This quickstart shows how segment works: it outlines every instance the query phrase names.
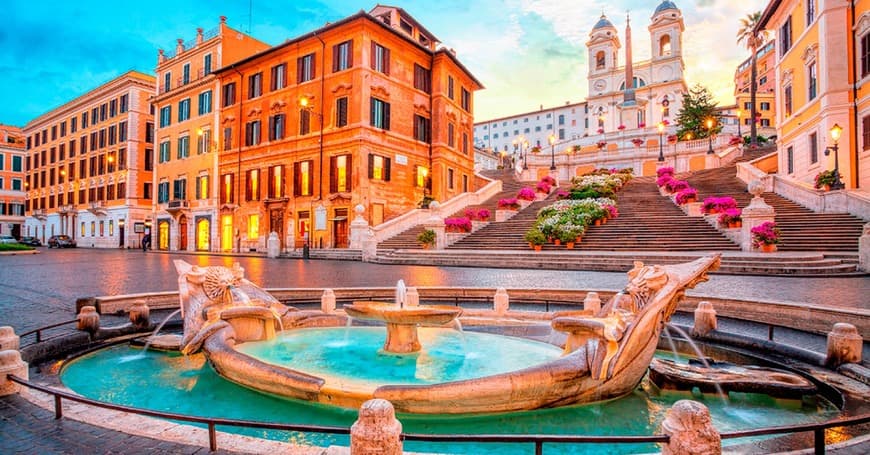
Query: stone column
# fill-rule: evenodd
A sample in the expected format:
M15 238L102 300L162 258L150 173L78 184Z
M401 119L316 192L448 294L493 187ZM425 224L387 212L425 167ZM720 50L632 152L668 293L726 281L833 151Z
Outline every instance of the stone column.
M865 272L870 272L870 223L866 223L863 228L863 233L859 240L859 252L858 256L859 262L859 269Z
M494 311L499 315L503 315L507 313L509 309L509 296L505 288L498 288L494 296Z
M367 220L362 216L366 208L361 204L357 204L354 209L356 216L350 224L350 232L349 249L357 249L362 250L364 247L363 243L365 242L367 232L370 228Z
M336 298L333 289L325 289L321 297L321 310L325 313L334 313L336 306Z
M666 413L665 418L661 425L660 431L670 437L670 442L662 447L662 455L682 455L686 454L701 455L720 455L722 452L720 435L713 425L709 410L706 406L698 402L690 400L679 400Z
M268 237L267 244L267 257L272 258L277 258L280 254L280 242L277 232L270 232Z
M775 212L773 208L765 202L761 195L764 191L764 186L760 181L754 180L748 184L748 191L754 196L750 204L742 210L741 247L742 251L753 251L751 229L764 223L774 221Z
M360 409L358 420L351 426L350 450L352 455L400 455L404 452L401 439L402 425L395 417L395 412L391 403L383 399L373 399L363 403Z
M0 396L5 396L17 393L21 390L21 386L9 380L6 375L14 375L24 379L29 379L28 370L28 364L22 360L18 350L6 350L0 351Z
M144 300L135 300L129 311L129 317L132 325L138 329L147 329L150 325L150 309Z
M18 350L20 346L20 337L14 333L14 328L10 326L2 326L0 329L0 351L11 350Z
M701 301L694 312L694 324L692 330L692 335L701 337L705 336L717 328L717 323L716 312L711 303L707 301Z
M447 245L444 221L443 217L441 217L439 208L440 204L436 201L431 202L429 207L431 212L431 215L423 224L424 229L430 229L435 231L436 236L435 249L444 249Z
M827 337L827 346L826 365L832 368L836 368L844 363L860 363L862 359L862 352L863 340L854 325L846 323L836 323Z

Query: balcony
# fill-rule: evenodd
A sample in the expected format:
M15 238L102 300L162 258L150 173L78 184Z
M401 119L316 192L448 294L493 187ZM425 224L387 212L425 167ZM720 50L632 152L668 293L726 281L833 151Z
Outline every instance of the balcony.
M107 214L107 209L105 201L91 201L89 204L88 211L97 216L103 216Z
M74 213L76 212L76 208L74 204L68 204L66 205L62 205L58 207L58 213L63 215L64 214L69 214Z
M45 209L35 209L31 211L31 216L32 216L37 219L42 221L46 220L47 215Z
M182 211L189 210L190 206L190 202L188 200L178 199L174 199L167 203L166 211L174 215Z

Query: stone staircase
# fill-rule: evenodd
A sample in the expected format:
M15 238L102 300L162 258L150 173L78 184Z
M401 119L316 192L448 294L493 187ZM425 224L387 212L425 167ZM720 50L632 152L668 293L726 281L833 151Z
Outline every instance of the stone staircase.
M798 251L857 252L859 239L862 233L864 221L851 215L843 213L817 213L774 193L763 193L763 197L766 203L772 206L776 212L775 221L782 232L782 241L778 246L778 251ZM734 198L742 209L750 203L753 196L746 191L746 185L736 177L736 167L730 166L722 168L703 170L685 176L687 181L698 190L700 200L714 196L730 196Z
M482 171L481 174L491 179L502 181L502 191L481 204L471 205L456 213L451 214L446 217L453 217L464 216L465 210L485 208L491 211L491 220L494 220L498 201L499 199L515 197L518 191L525 186L531 185L517 180L512 170L493 170L491 171ZM378 249L423 249L417 240L418 235L425 229L422 225L417 225L378 244Z

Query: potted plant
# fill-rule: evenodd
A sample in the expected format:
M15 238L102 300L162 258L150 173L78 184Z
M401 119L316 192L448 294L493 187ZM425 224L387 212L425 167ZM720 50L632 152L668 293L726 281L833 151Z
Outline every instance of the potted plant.
M537 146L535 146L531 148L530 152L533 154L537 154L541 152L541 147Z
M520 209L520 204L517 198L505 198L499 200L497 204L498 209L503 210L511 210L516 211Z
M598 128L597 131L598 134L603 134L604 132L604 128Z
M582 149L583 148L579 145L573 145L572 147L572 151L575 153L579 153Z
M673 176L675 172L674 168L669 166L665 166L657 169L656 172L658 177L662 177L666 175L673 177Z
M578 235L574 229L566 228L562 228L557 231L558 239L566 245L567 249L573 249L574 247L575 241Z
M730 228L738 228L742 226L742 211L737 208L730 208L723 211L720 215L718 219L720 225Z
M830 191L831 185L836 182L836 174L832 169L827 171L823 171L819 173L815 176L815 185L814 185L816 189L822 189L825 191Z
M639 122L638 124L638 128L645 128L646 126L645 122Z
M634 138L631 142L633 143L635 147L640 147L644 142L642 139L638 138Z
M464 233L471 232L472 228L471 220L467 217L453 217L449 218L445 218L444 222L447 232L456 233Z
M424 249L428 249L435 245L436 238L436 234L434 230L430 229L425 229L417 236L417 241L422 245Z
M602 140L597 142L597 146L599 149L603 149L606 147L607 143L606 141Z
M752 241L753 247L765 252L776 252L776 245L780 243L780 239L781 233L775 222L768 221L751 229Z
M677 205L682 205L693 202L696 202L697 198L697 190L691 187L687 187L679 191L675 197L675 201Z
M551 184L547 182L542 180L542 181L538 182L536 186L536 190L538 193L549 194L552 188Z
M524 238L535 251L540 251L544 243L546 243L546 237L540 230L536 228L532 228L526 232Z
M523 187L525 188L520 189L517 195L517 199L528 201L532 201L536 199L535 192L532 188L528 187Z
M626 129L626 126L624 124L620 124L617 128L618 130L622 131Z

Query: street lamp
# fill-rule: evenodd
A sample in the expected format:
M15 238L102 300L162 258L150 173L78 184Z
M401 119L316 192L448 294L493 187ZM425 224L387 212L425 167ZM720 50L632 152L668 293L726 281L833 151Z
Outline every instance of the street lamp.
M833 141L834 145L825 149L825 156L829 156L830 152L833 151L835 159L834 172L835 181L830 186L832 190L844 189L845 185L841 180L839 171L838 156L838 141L841 136L842 129L836 122L830 130L830 134Z
M523 160L524 162L523 166L523 170L528 170L527 158L528 156L528 145L529 145L528 141L523 140L521 144L521 149L523 152Z
M665 127L663 122L659 122L658 124L659 140L659 152L658 161L660 162L664 162L665 160L663 153L663 135L664 129Z
M555 163L554 144L556 139L554 134L551 134L548 139L551 146L551 164L550 168L551 172L556 170Z
M741 125L742 119L741 121L742 114L742 110L738 108L736 113L738 121L737 125L738 129L738 135L740 138L742 144L743 138L741 131Z
M314 107L308 97L302 96L298 102L300 108L306 111L310 114L316 115L319 120L319 159L320 163L319 168L318 198L322 200L323 176L323 118L322 109L320 113L314 111Z
M714 122L715 121L711 118L706 119L706 124L708 131L708 145L709 143L707 154L713 154L714 152L712 146L712 130Z

